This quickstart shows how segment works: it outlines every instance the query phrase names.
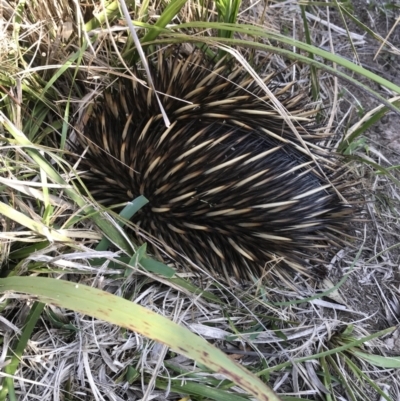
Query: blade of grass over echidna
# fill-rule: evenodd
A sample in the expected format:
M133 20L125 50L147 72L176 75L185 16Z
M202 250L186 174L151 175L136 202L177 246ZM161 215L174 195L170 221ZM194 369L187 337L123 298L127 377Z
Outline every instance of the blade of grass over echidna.
M231 359L225 354L203 339L181 326L160 315L141 306L101 290L87 286L56 279L36 277L11 277L4 279L0 279L0 293L23 293L31 295L42 302L73 310L120 326L141 334L153 340L166 345L178 353L193 359L197 362L206 366L212 371L223 374L227 379L232 381L261 401L276 401L280 399L261 380ZM58 292L53 292L56 287Z
M256 37L264 37L291 46L320 57L344 67L393 91L400 94L400 87L386 79L342 57L319 48L274 32L269 32L255 26L236 24L223 24L224 29L235 31ZM356 79L321 62L314 60L295 52L264 44L250 41L237 39L215 38L210 39L205 37L194 38L188 35L182 35L176 34L175 41L203 41L211 45L213 44L222 43L241 46L245 48L257 48L265 50L294 59L327 71L354 84L370 93L376 98L382 101L392 110L400 114L400 109L390 104L381 96L376 92L362 84ZM177 31L184 29L219 29L222 23L204 22L192 22L169 27L172 31ZM171 39L159 40L158 43L166 43L171 42Z
M141 258L139 262L142 267L149 272L160 275L167 278L172 278L175 274L175 270L170 267L166 265L165 264L152 259L150 258L144 257L142 258Z
M369 94L374 98L382 103L391 110L400 115L400 109L394 106L377 92L370 88L351 76L320 62L316 60L312 60L308 57L297 54L287 50L268 45L239 40L227 40L222 38L218 41L230 45L244 46L250 48L256 48L265 50L269 52L279 54L289 59L293 59L297 62L302 62L326 71L332 75L342 79L353 85L363 91ZM396 88L395 91L400 94L400 87L392 84L388 81L384 79L385 83L383 86L390 87L390 89ZM373 81L380 81L379 76L370 72L363 67L361 72L368 72L368 76L378 77ZM201 40L208 43L210 45L215 45L214 41L203 38ZM170 43L170 40L158 40L157 44L166 43ZM184 41L188 42L193 41L193 38L185 37ZM197 39L196 42L200 42Z
M118 223L121 228L125 225L124 220L129 221L142 207L148 203L148 200L144 196L140 196L127 204L119 214L121 218ZM102 240L97 244L96 250L100 251L108 249L111 243L111 242L108 238L104 236Z
M146 248L146 243L137 248L136 252L130 257L123 256L113 259L109 260L102 257L97 258L93 257L91 259L91 266L100 266L107 262L109 263L107 267L114 269L128 269L131 267L136 268L139 263L142 268L151 273L156 274L168 279L175 275L175 270L165 264L152 259L145 256ZM96 247L96 251L105 251L108 247L100 250L100 247Z
M190 281L175 275L175 270L163 263L146 256L146 243L137 249L132 257L128 257L122 256L116 259L108 260L101 258L91 260L91 266L102 266L107 260L108 262L108 267L116 269L128 268L128 266L135 267L139 264L145 270L166 279L172 286L180 290L193 295L200 296L206 300L219 304L224 305L220 298L211 292L205 290L195 285Z
M136 267L139 263L143 268L152 273L160 275L167 278L172 278L175 274L175 270L161 262L145 257L146 248L145 244L138 248L130 260L124 260L130 266ZM128 221L144 206L149 202L144 196L141 196L128 203L118 215L122 218L117 222L121 228L125 225L124 221ZM107 237L103 237L96 247L96 251L102 251L108 249L111 243L111 242ZM96 263L100 264L102 261L100 260Z
M3 369L5 374L9 376L4 378L0 392L0 401L4 401L8 398L10 400L17 400L14 389L13 378L9 377L14 375L19 365L21 357L24 353L25 348L40 317L45 305L40 302L35 302L32 306L29 313L26 318L25 322L22 326L23 328L20 335L15 340L9 349L6 359L8 363Z
M241 33L255 37L263 37L283 43L292 47L323 58L344 67L381 85L395 92L400 94L400 87L378 75L342 57L306 43L288 37L274 32L269 32L262 28L245 24L233 24L217 22L209 22L199 21L168 26L169 31L174 33L172 38L155 40L160 31L160 28L166 27L169 16L164 18L159 20L155 26L141 41L142 44L146 43L150 45L156 43L160 44L163 43L167 44L183 42L201 42L213 45L220 43L242 46L246 48L257 48L265 50L272 53L280 54L289 58L306 63L313 67L327 71L333 75L345 80L365 91L384 104L390 109L400 114L400 109L391 104L377 92L373 90L348 74L309 57L296 52L264 44L251 41L218 37L208 38L199 36L195 37L183 34L178 32L187 29L209 29L224 30ZM129 61L129 58L125 52L125 59ZM179 5L174 3L174 7L179 8ZM130 54L132 49L127 48Z

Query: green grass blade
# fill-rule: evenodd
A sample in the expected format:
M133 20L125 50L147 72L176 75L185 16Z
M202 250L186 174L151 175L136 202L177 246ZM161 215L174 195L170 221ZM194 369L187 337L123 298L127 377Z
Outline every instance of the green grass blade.
M122 220L117 223L122 227L124 226L124 220L130 220L134 215L139 210L149 202L144 196L140 196L127 204L124 208L119 214ZM104 237L99 243L96 248L97 251L106 250L110 246L111 242L107 237ZM113 241L115 242L118 238Z
M218 401L248 401L248 397L245 397L234 394L224 390L210 387L203 383L189 382L183 383L185 384L171 382L172 384L159 380L155 382L157 387L165 390L169 388L171 392L172 391L177 393L195 396Z
M134 251L132 244L108 221L103 218L100 213L88 204L85 198L81 197L79 193L67 183L53 167L50 162L45 159L39 152L34 144L30 142L28 138L19 130L12 123L4 114L0 112L0 122L5 128L14 138L17 143L25 148L26 152L43 171L55 182L66 187L64 190L70 198L74 201L83 209L86 216L90 216L93 220L101 229L120 249L125 251L130 256ZM26 216L19 212L16 212L16 216L19 220L20 224L29 224L28 226L37 228L42 235L43 228L41 225L37 225L27 220ZM1 207L6 210L10 208L8 205L2 204ZM52 232L57 238L59 234L53 230Z
M50 228L41 222L35 221L26 215L16 210L12 207L0 201L0 214L6 216L12 220L17 222L23 226L33 231L38 233L47 238L51 241L60 241L68 243L71 239L56 230Z
M218 18L220 22L227 23L236 23L239 10L241 2L240 0L216 0L215 2L218 13ZM219 29L218 32L218 36L228 38L232 38L234 34L234 31Z
M338 380L346 390L346 395L348 396L345 400L357 401L356 395L354 391L354 390L358 391L356 390L358 389L354 389L353 381L349 380L348 374L342 371L341 367L331 355L327 357L327 361L329 361L329 365L333 370L336 374ZM341 356L337 355L335 356L338 358Z
M266 369L256 374L260 375L267 372L271 372L279 370L292 365L294 363L299 363L319 358L336 354L340 352L348 350L354 347L359 346L371 340L391 333L396 330L396 327L391 327L386 329L362 338L350 342L342 346L341 346L309 356L296 359L286 362L280 364Z
M400 94L400 87L386 79L342 57L319 48L274 32L269 32L257 27L241 24L225 24L209 22L196 22L192 23L181 24L170 28L176 30L180 30L188 28L192 28L225 29L257 37L258 36L264 37L287 45L291 47L295 47L312 54L323 58L344 67L373 81L399 94ZM307 57L301 55L284 49L279 49L276 47L244 40L220 38L213 38L210 44L216 43L217 41L222 43L247 47L264 49L279 54L285 55L289 57L326 70L347 80L355 84L360 84L357 80L326 65L315 60L311 60ZM186 40L192 41L195 39L187 35ZM198 41L207 39L198 37ZM379 95L374 91L374 98ZM392 108L399 112L399 108Z
M39 302L35 302L32 307L26 319L26 321L21 334L12 350L9 351L7 357L11 361L4 369L5 373L11 376L14 375L19 365L20 359L24 353L24 351L28 342L44 308L44 304ZM7 376L4 380L2 388L0 391L0 401L5 401L8 393L10 400L14 393L13 379Z
M175 274L175 270L170 267L166 265L165 264L152 259L151 258L143 257L139 262L142 267L148 271L159 275L164 277L169 278L173 277Z
M338 149L340 152L344 152L357 138L365 132L371 127L375 124L379 122L382 118L384 116L389 112L388 108L381 105L374 109L370 111L354 126L349 130L341 143ZM394 105L399 108L400 106L400 102L397 96L393 101Z
M377 355L369 354L361 351L353 350L350 352L359 358L371 364L371 365L387 369L395 368L393 369L400 369L400 357L396 356L392 357L388 357Z
M366 382L379 394L381 398L379 399L383 400L384 399L388 401L393 401L392 398L387 395L374 381L357 366L355 364L352 360L346 357L345 356L345 360L350 369L361 378L360 382L362 383Z
M172 0L168 5L162 13L160 17L156 22L155 27L160 28L165 28L173 19L179 12L185 4L186 4L187 0ZM159 33L159 29L151 29L144 37L141 42L143 43L148 42L153 40L157 37Z
M178 325L167 319L141 306L106 292L87 286L55 279L36 277L10 277L0 280L0 292L10 292L25 293L34 296L42 302L73 310L126 328L168 346L173 350L192 359L214 371L222 374L261 401L275 401L280 400L261 380L231 359L225 354L203 339L194 334L187 329ZM57 288L56 293L53 288Z
M102 11L96 15L89 21L85 25L84 29L88 32L92 30L100 27L106 20L111 21L115 18L122 15L120 11L119 4L119 0L111 0L113 1L104 2L104 7L102 4ZM125 0L128 7L135 6L135 0Z

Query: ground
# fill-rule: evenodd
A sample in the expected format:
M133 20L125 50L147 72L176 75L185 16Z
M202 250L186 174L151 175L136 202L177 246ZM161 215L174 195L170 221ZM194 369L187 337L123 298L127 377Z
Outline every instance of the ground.
M400 326L400 199L399 170L393 167L400 165L400 116L391 110L366 132L353 155L371 163L355 163L354 173L359 179L358 191L363 195L362 210L351 246L341 248L323 264L329 276L324 280L307 280L299 276L286 281L281 278L264 286L236 284L235 288L226 288L210 280L191 277L193 283L212 292L224 303L207 300L157 277L130 272L128 277L121 277L120 271L105 267L93 274L86 263L77 266L77 275L68 275L69 279L117 294L180 323L213 343L249 368L257 371L305 356L310 356L311 361L291 365L285 370L267 372L264 377L276 391L315 400L326 399L322 382L327 376L320 371L326 357L313 360L312 355L340 345L349 338L342 334L353 325L355 338L361 338L391 327ZM74 394L75 399L142 399L149 395L156 400L176 399L185 374L202 384L203 378L217 387L220 379L187 358L168 352L166 348L137 334L65 309L47 306L28 344L15 379L18 397L47 400L61 398L60 394ZM352 15L391 44L379 49L382 44L347 16L345 20L353 42L353 48L349 41L343 20L336 8L315 8L307 11L314 44L351 60L359 60L361 65L400 86L400 22L400 1L352 0ZM334 117L329 129L340 136L363 116L379 105L378 101L359 88L320 72L322 106L328 116ZM266 26L287 33L299 39L304 37L300 8L288 2L267 2ZM7 306L4 313L15 326L4 324L5 344L21 329L32 304L23 298ZM392 334L365 344L365 350L378 355L400 356L400 335L398 330ZM393 400L400 394L396 380L400 373L393 369L389 373L362 365L382 387L388 386ZM341 287L322 299L312 299L318 292L332 287L347 277ZM161 384L160 377L166 381L172 377L178 389L168 394ZM388 98L395 96L381 86L361 79L379 93ZM264 13L264 4L260 4L248 13L253 22ZM153 374L159 382L154 390L147 386ZM373 163L377 163L387 169L378 174ZM131 383L126 380L129 369L133 370ZM62 250L51 261L62 260ZM344 357L341 353L337 358L340 368ZM345 399L343 388L337 392ZM375 394L367 401L377 399Z

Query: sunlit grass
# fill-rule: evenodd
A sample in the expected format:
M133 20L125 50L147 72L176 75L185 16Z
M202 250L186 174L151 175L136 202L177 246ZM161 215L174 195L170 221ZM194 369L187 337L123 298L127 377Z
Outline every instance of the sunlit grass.
M344 33L336 39L346 41L354 56L352 60L335 54L332 48L322 49L316 39L325 24L318 25L310 16L327 17L325 3L299 1L297 10L304 34L300 39L291 23L292 9L283 4L267 11L282 17L280 33L267 26L268 14L240 14L245 7L237 1L197 2L178 0L163 3L126 1L135 31L133 32L118 1L68 5L55 0L4 4L0 50L0 169L0 208L1 314L9 325L2 342L4 356L0 400L21 400L30 385L44 400L52 398L53 390L74 400L74 393L96 394L98 400L108 392L127 395L126 382L144 399L156 390L172 396L191 395L193 400L246 400L249 393L258 399L275 400L267 385L288 400L310 399L339 400L344 398L366 401L371 394L394 401L400 390L395 380L387 387L376 384L377 378L393 378L400 367L398 357L385 355L383 340L394 332L394 318L383 330L370 333L357 313L349 326L341 313L352 314L352 307L331 301L340 292L348 277L361 273L364 264L395 249L397 244L378 249L370 258L360 260L361 251L345 263L343 279L327 289L299 277L277 277L274 283L255 282L232 290L214 278L177 273L174 268L151 258L145 246L137 247L125 229L130 219L146 202L145 198L134 199L120 215L97 204L79 181L79 165L70 163L68 141L81 102L85 102L85 87L102 77L116 77L139 60L164 45L179 44L203 49L206 58L236 57L250 71L262 74L258 54L271 56L273 68L293 69L293 78L309 83L314 101L326 102L327 96L332 96L331 116L338 114L339 85L350 85L378 103L372 110L359 109L360 115L339 124L342 133L334 148L355 160L356 169L366 171L373 181L384 180L389 207L381 213L393 227L398 227L398 168L381 164L367 143L366 132L388 114L400 113L400 86L358 64L358 39L347 26L349 21L394 54L399 49L355 17L350 2L330 2L342 21ZM69 361L78 359L83 368L79 370L79 379L59 377L63 358ZM102 373L100 359L107 361L107 381L102 383L96 375ZM84 341L88 341L95 363L90 364ZM392 289L393 298L384 299L387 305L395 305L396 289ZM38 378L35 372L47 366L49 374ZM46 366L49 351L56 365ZM320 118L335 126L322 112ZM105 326L111 336L102 338ZM140 42L139 48L133 39L134 32ZM332 30L327 35L333 46ZM232 359L217 349L222 348Z

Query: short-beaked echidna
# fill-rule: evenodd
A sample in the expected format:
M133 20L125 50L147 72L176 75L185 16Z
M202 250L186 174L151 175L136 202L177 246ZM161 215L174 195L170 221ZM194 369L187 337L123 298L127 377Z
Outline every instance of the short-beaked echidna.
M262 276L269 264L283 259L284 264L298 270L304 265L303 259L325 245L347 226L351 208L342 201L340 191L343 183L337 158L324 151L317 143L321 140L313 121L314 110L307 110L308 96L304 93L292 94L292 84L280 85L273 83L274 74L265 78L264 82L287 111L293 126L289 125L277 110L268 94L236 61L209 62L201 51L197 51L186 57L175 51L159 54L149 59L153 81L172 126L166 128L154 93L138 81L120 77L91 103L82 113L76 125L79 141L78 152L89 147L79 167L85 170L84 182L96 200L107 206L129 201L142 194L150 201L134 218L133 222L142 230L162 244L166 254L178 261L184 256L209 272L242 279ZM144 70L138 68L133 72L137 78L146 81Z

